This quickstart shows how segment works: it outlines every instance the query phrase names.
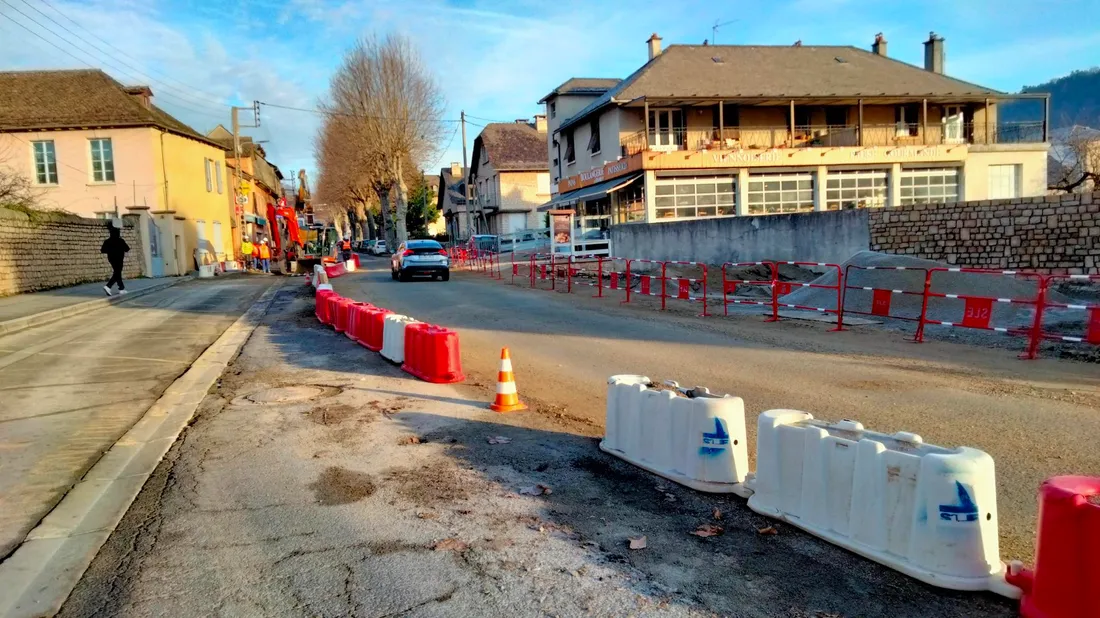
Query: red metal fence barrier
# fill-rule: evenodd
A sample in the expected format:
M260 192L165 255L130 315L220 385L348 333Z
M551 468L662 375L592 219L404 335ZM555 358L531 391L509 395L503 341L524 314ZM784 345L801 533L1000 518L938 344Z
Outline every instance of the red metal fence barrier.
M1037 357L1038 349L1042 340L1050 340L1100 345L1100 302L1074 303L1051 302L1048 297L1052 282L1067 281L1083 281L1100 283L1100 275L1049 275L1044 278L1039 293L1040 301L1037 308L1027 352L1024 354L1024 358L1033 359ZM1083 311L1086 316L1084 332L1071 336L1061 332L1049 332L1044 329L1044 319L1047 309L1057 309Z
M710 316L707 304L707 289L708 269L706 264L692 261L665 261L664 266L665 277L662 292L666 297L693 302L701 302L703 310L701 316L706 317ZM686 266L700 269L701 273L698 278L686 277L667 277L667 270L669 265L680 266ZM701 296L692 295L693 289L701 286ZM668 285L675 291L670 296L667 291Z
M741 262L735 263L729 262L722 264L722 287L724 315L729 315L728 309L730 304L764 306L769 307L771 315L766 321L777 321L776 286L778 278L778 268L774 262ZM730 278L729 270L745 268L754 266L765 266L769 272L768 279L762 280L754 280ZM768 300L730 299L730 295L736 295L739 286L760 286L768 288Z
M817 284L810 282L777 282L774 293L775 302L777 307L781 307L835 314L837 318L837 326L829 332L843 331L843 302L844 276L840 264L794 261L776 262L777 267L781 264L800 266L811 266L821 268L836 269L837 282L833 285L825 284ZM791 293L795 287L835 290L836 294L835 308L821 307L779 302L779 297ZM778 318L778 311L775 312Z
M926 276L921 312L914 341L923 342L924 330L927 325L940 325L950 327L970 328L1031 337L1035 326L1024 328L991 325L995 304L1031 306L1038 316L1041 311L1044 282L1044 275L1008 270L999 270L968 268L930 268ZM958 277L963 274L967 275L1009 277L1035 282L1035 293L1029 298L1008 298L967 294L956 294L932 291L938 273L946 273L940 276L941 282L945 276ZM934 299L950 299L964 302L958 319L940 320L929 317L930 301ZM941 302L941 309L947 311L952 310L943 307Z
M900 267L884 267L848 265L845 269L843 301L844 313L875 316L916 322L920 320L921 308L917 307L907 315L895 311L894 297L911 296L924 297L924 284L927 274L928 268ZM891 273L895 274L900 271L911 272L915 279L911 285L884 287L876 287L872 281L862 281L866 279L874 279L876 274ZM852 308L861 298L849 299L849 291L872 292L868 309ZM856 278L861 283L869 283L873 285L853 285L852 269L857 272ZM856 307L863 307L862 302Z
M666 296L664 292L665 284L665 263L657 260L641 259L626 259L626 298L624 302L629 303L633 293L645 296L658 296L661 300L661 309L666 310ZM655 277L651 274L643 274L639 271L632 273L632 267L638 264L655 264L659 266L660 275ZM635 277L638 281L638 292L632 292ZM655 278L658 286L654 286ZM655 287L658 291L653 291Z

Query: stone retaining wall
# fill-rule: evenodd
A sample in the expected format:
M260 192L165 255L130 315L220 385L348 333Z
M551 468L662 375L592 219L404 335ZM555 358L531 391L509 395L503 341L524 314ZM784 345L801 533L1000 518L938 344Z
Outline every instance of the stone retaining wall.
M16 294L67 286L94 281L106 281L112 272L104 254L100 254L100 247L108 235L105 220L84 218L72 215L44 212L27 213L0 208L0 297ZM122 235L132 250L127 254L124 271L124 278L136 278L142 274L142 252L139 231L129 217L125 217Z

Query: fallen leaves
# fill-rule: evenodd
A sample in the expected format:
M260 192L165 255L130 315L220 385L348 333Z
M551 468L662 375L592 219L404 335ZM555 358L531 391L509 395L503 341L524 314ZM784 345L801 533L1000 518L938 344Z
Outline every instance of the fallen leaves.
M506 444L511 443L511 438L506 437L502 436L493 436L487 438L487 443L491 445Z
M716 520L721 520L722 518L722 513L718 507L713 508L713 518Z
M431 512L421 512L416 514L419 519L438 519L438 514Z
M469 546L468 544L456 538L449 538L436 542L432 548L435 551L465 551Z
M763 535L778 535L778 529L774 526L768 526L766 527L757 529L757 533Z
M398 445L412 445L421 444L421 440L418 436L412 435L402 436L398 441Z
M537 484L537 485L520 488L519 493L525 495L537 496L542 495L549 495L552 493L552 489L548 486L543 484Z
M644 535L636 537L628 537L630 551L631 550L639 550L647 548L647 537Z
M689 533L696 536L705 538L720 535L724 533L724 528L714 524L702 524L697 527L697 529Z

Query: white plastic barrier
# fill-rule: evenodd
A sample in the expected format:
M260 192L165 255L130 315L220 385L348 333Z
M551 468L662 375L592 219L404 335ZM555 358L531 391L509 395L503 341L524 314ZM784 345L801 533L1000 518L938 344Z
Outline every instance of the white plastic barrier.
M327 273L322 265L316 264L318 265L314 265L314 271L312 277L313 286L316 287L322 283L326 284L329 283Z
M932 585L958 590L988 590L1016 599L1021 591L1004 581L1005 567L999 556L994 461L987 453L966 447L950 449L924 444L920 436L905 432L889 435L864 430L860 423L848 420L832 423L815 420L809 413L791 410L773 410L762 413L758 419L757 470L748 504L756 512L788 522L822 538Z
M319 292L325 290L332 291L333 289L331 285L327 283L323 283L316 286L316 291Z
M639 467L696 490L715 493L733 493L744 497L750 494L744 484L748 468L748 462L743 400L739 397L711 395L706 389L697 387L684 396L668 390L657 390L646 387L652 382L646 376L618 375L608 379L606 436L600 445L601 450L619 457Z
M405 347L404 343L405 327L409 324L418 323L418 320L400 314L390 314L385 316L383 330L383 346L380 352L383 357L395 363L403 363Z

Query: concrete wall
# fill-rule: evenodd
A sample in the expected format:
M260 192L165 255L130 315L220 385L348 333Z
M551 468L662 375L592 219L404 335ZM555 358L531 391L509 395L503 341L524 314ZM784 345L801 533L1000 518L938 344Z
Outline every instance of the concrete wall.
M96 281L106 282L112 272L105 256L100 253L100 247L108 236L106 220L85 218L59 213L27 213L0 208L0 297ZM131 249L125 259L124 278L135 278L142 274L142 243L138 229L131 221L134 217L128 217L121 234Z
M663 260L689 260L718 265L729 261L782 260L844 262L853 254L871 246L867 210L841 211L748 217L729 217L665 223L617 225L612 227L613 249L615 256Z

